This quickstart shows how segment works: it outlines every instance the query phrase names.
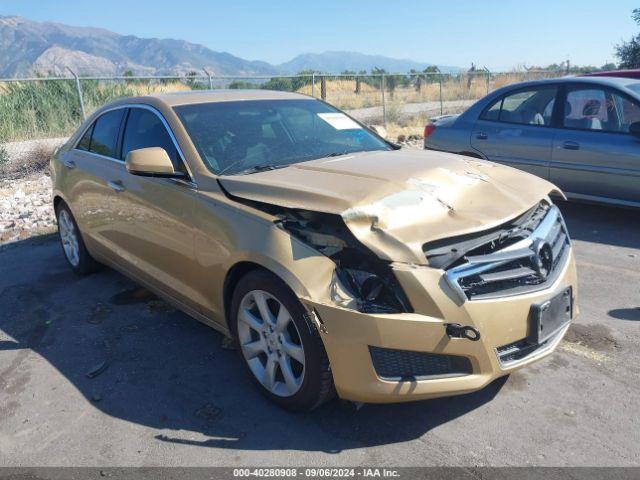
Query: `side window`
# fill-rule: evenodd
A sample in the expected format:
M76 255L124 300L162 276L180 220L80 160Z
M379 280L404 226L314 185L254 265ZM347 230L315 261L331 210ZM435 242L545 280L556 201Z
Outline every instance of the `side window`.
M590 87L588 88L576 88L569 91L566 99L564 117L564 126L570 128L620 133L628 133L630 124L640 120L640 107L635 103L624 96L606 89Z
M616 106L620 119L620 131L627 133L629 132L629 125L640 121L640 107L637 103L633 102L626 97L614 94L613 96L616 100Z
M87 151L88 151L90 147L91 137L95 123L94 121L87 129L82 137L78 143L76 148L80 150Z
M93 127L89 149L90 152L110 157L117 158L117 141L123 114L125 110L121 108L106 113L100 116L96 121Z
M511 94L507 94L495 102L481 114L481 119L509 123L542 126L549 125L551 121L553 106L557 91L557 88L553 86L545 86L528 90L522 90Z
M611 120L609 114L610 110L607 106L607 95L604 89L588 87L590 88L579 88L568 91L565 104L563 120L564 127L588 130L604 130Z
M500 112L502 106L502 102L503 98L501 97L496 101L487 109L481 114L481 119L493 121L498 121Z
M133 150L151 147L161 147L166 151L173 164L176 171L184 172L185 168L179 158L177 150L166 128L158 116L149 110L138 108L131 108L127 121L123 137L122 150L122 158L126 160L126 155Z

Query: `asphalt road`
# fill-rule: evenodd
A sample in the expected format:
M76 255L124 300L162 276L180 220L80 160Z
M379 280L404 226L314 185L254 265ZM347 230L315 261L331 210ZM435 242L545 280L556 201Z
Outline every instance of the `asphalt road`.
M366 405L358 411L346 402L335 401L310 414L289 414L273 406L256 391L240 366L237 352L223 348L220 334L138 290L133 282L108 269L87 278L76 278L67 267L56 239L49 236L0 248L0 466L92 466L381 465L404 466L451 465L576 465L603 466L638 465L640 456L640 298L640 212L570 203L562 206L572 234L579 265L581 314L557 352L549 358L471 395L401 405Z

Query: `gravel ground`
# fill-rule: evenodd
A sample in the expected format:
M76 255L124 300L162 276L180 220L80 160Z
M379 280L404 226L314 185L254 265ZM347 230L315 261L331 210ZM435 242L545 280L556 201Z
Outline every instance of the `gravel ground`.
M219 334L136 287L135 283L108 269L83 279L73 275L66 265L59 245L53 235L18 241L0 248L0 466L103 466L372 465L413 466L452 465L637 466L640 455L640 418L636 412L640 393L640 225L636 211L564 203L563 210L573 236L579 269L581 314L556 354L474 394L402 405L366 405L359 410L337 400L310 414L293 415L276 408L259 394L241 369L237 352L227 349Z
M51 181L49 176L43 173L37 173L21 179L0 180L0 244L22 240L31 236L53 232L56 227L54 214L51 199Z

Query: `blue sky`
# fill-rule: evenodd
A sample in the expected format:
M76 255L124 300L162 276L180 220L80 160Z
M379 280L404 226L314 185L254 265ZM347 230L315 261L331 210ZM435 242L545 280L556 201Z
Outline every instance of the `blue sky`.
M638 0L446 0L403 0L399 1L357 0L277 1L141 0L0 0L0 15L16 14L40 21L54 21L72 25L101 27L120 33L148 37L177 38L203 44L213 50L229 52L240 57L281 63L300 53L345 50L403 58L446 65L467 66L472 62L494 69L508 68L520 65L544 65L569 58L575 64L601 65L614 59L614 45L640 31L630 17L633 8L640 6Z

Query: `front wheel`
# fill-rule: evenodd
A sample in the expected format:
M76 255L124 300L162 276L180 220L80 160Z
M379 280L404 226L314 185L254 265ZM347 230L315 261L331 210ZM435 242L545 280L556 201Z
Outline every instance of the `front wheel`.
M240 280L233 294L231 316L232 328L238 342L243 361L254 381L268 398L286 409L300 411L311 411L332 397L334 391L329 362L317 329L307 316L304 308L295 295L278 277L266 271L256 270L248 274Z

